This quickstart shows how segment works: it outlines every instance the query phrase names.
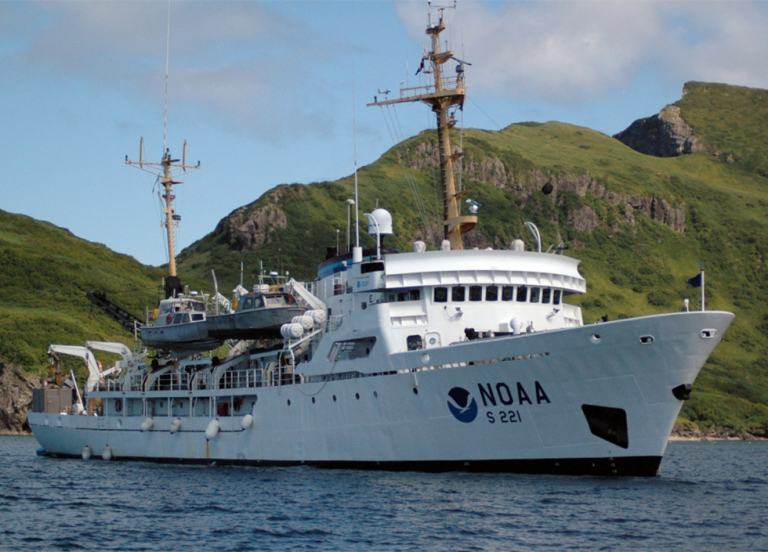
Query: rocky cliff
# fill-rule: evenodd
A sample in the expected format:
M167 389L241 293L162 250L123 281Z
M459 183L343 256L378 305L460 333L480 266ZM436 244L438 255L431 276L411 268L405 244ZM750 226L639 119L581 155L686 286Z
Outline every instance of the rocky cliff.
M28 434L30 430L27 420L27 412L31 407L33 390L40 387L39 381L35 378L26 376L18 369L12 365L0 361L0 435L11 435Z
M634 121L627 129L613 136L629 147L641 153L658 157L671 157L698 152L706 151L716 158L720 158L722 154L715 146L707 145L696 135L694 127L681 116L681 108L675 104L665 106L657 115ZM729 163L734 163L732 154L725 154L722 159ZM689 92L689 87L697 83L687 83L683 90L683 99Z
M545 174L540 170L532 170L518 176L507 170L503 162L496 157L487 157L480 160L467 159L463 164L454 164L454 171L460 171L465 182L488 182L498 189L506 189L525 203L532 194L537 193L546 187L556 202L558 193L572 192L583 198L588 193L612 206L621 206L623 215L610 230L614 232L619 230L619 224L627 225L633 230L635 226L634 212L642 212L651 219L666 225L677 232L685 232L685 202L676 207L669 204L666 200L655 197L636 194L620 194L607 189L589 174L576 175L568 174L555 176ZM415 148L413 154L402 161L415 170L439 168L439 150L433 142L423 142ZM566 221L552 220L556 223L564 222L568 227L580 232L591 232L600 225L597 215L590 207L584 206L567 214ZM690 145L681 147L701 147L690 134ZM484 243L469 243L470 246L488 246ZM683 126L678 126L678 131L684 133Z
M704 150L704 146L693 133L693 128L684 121L680 114L680 108L673 105L668 105L657 115L637 120L630 125L627 129L613 136L629 147L641 153L658 157L672 157Z

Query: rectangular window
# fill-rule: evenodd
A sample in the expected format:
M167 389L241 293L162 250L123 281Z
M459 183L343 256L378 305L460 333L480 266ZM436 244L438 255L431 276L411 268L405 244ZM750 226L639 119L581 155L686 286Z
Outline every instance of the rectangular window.
M370 262L368 263L361 264L361 274L364 274L374 272L384 271L384 262Z
M376 341L376 337L361 338L343 341L335 342L331 348L328 359L332 362L361 358L369 356Z
M489 286L487 287L486 288L486 301L497 301L498 299L498 287L496 286Z
M387 293L386 298L386 302L393 302L416 301L420 300L420 289L414 289L406 290L408 289L397 292L392 291ZM445 290L447 288L436 288L435 293L435 302L445 302L437 299L438 294L437 290L441 289ZM447 291L445 291L445 295L447 296Z
M452 288L452 301L457 302L463 302L465 299L465 286L456 286Z
M421 335L413 335L407 337L407 349L410 351L423 349L423 341Z
M469 301L482 301L482 286L469 286Z
M517 289L516 301L519 302L526 302L527 300L528 292L528 288L525 286L519 286Z
M448 295L446 287L435 287L434 290L433 302L438 303L443 302L443 303L447 302Z
M551 303L550 302L551 296L551 292L552 292L551 288L542 288L542 297L541 302L547 304Z
M562 291L558 289L559 290L554 290L553 304L558 305L561 303L561 299Z
M514 287L512 286L503 286L502 289L502 300L505 301L511 301L513 298Z
M540 295L541 289L542 288L535 287L531 288L530 298L530 302L533 303L538 303L540 299Z

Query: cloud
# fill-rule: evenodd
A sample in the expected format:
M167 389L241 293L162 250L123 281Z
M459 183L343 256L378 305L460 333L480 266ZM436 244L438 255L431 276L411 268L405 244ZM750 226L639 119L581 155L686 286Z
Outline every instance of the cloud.
M297 130L304 134L323 136L328 132L331 96L324 91L331 87L323 78L322 64L343 49L337 41L299 21L270 10L268 5L250 2L173 2L170 15L170 59L169 100L176 109L230 130L249 133L272 141L286 138ZM90 83L159 105L164 93L168 2L53 2L4 5L2 14L8 28L21 29L16 23L24 23L23 31L6 41L14 47L0 45L0 73L31 76L55 83L57 79Z
M567 105L589 102L626 88L642 72L655 72L668 83L680 84L686 80L716 81L739 85L768 87L768 49L764 31L768 23L767 5L759 2L623 2L539 1L506 3L462 2L456 11L446 9L446 18L451 17L454 28L451 32L453 48L458 52L465 50L464 59L475 63L468 74L468 84L474 92L508 98L536 98ZM424 37L424 9L412 3L398 5L399 17L413 36Z

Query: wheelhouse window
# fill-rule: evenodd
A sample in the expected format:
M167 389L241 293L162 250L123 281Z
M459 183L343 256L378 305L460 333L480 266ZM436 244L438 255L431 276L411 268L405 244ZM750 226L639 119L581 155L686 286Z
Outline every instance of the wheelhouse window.
M433 301L437 303L443 303L447 302L448 292L446 287L435 287L434 290Z
M465 296L466 292L464 286L457 286L452 288L452 302L461 302L465 301Z
M525 286L520 286L517 288L516 301L519 302L526 302L528 298L528 288Z
M542 296L541 301L542 303L549 304L551 300L551 295L552 289L550 288L542 288Z
M498 286L488 286L486 287L486 291L485 300L488 301L497 301L498 299Z
M514 287L512 286L503 286L502 289L502 300L505 301L510 301L513 299L514 293Z
M562 294L562 290L556 289L558 290L554 290L553 299L553 304L558 305L561 303Z
M536 287L532 287L534 288L531 288L530 297L530 302L533 303L537 303L541 300L540 299L541 288Z
M469 301L482 301L482 286L469 286Z

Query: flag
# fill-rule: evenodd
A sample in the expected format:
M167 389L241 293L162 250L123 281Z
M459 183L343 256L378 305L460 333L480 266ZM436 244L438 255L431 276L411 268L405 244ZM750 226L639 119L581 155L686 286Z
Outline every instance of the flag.
M702 283L702 273L699 273L699 274L687 280L688 284L692 286L693 287L701 287Z

